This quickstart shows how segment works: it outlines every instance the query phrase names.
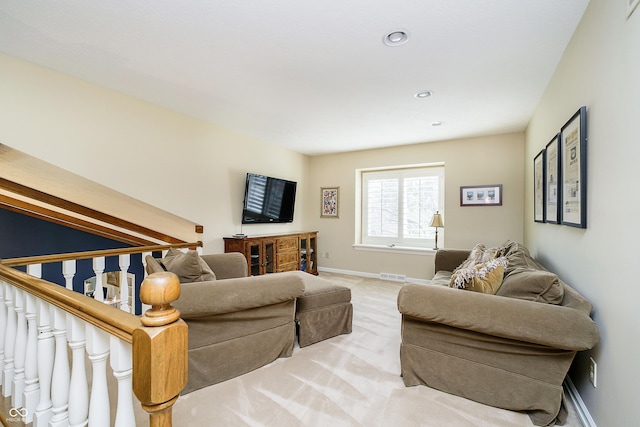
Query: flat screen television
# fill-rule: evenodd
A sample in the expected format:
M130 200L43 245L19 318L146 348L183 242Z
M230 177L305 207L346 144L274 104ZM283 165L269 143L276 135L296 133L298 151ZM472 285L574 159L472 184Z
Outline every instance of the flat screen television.
M284 223L293 221L297 182L251 173L247 173L242 219L242 224L265 223Z

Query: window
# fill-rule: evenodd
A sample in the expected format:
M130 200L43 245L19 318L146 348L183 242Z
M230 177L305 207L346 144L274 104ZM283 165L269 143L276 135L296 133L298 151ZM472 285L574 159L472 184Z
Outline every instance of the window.
M376 245L414 247L434 247L435 228L429 226L435 211L443 212L444 166L439 165L418 167L361 171L362 194L361 243L367 245ZM440 230L440 240L444 236Z

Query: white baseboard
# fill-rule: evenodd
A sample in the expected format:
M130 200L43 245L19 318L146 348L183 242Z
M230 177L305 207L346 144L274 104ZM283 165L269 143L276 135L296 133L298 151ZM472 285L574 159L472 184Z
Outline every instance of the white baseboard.
M581 422L584 427L597 427L595 422L591 416L578 391L573 383L569 377L567 376L564 383L569 399L571 400L576 410L576 412Z
M342 274L369 278L378 279L380 278L379 274L363 272L350 270L338 269L323 267L318 267L318 271L322 272L323 271L330 273ZM431 280L414 278L407 277L405 283L410 283L429 284Z

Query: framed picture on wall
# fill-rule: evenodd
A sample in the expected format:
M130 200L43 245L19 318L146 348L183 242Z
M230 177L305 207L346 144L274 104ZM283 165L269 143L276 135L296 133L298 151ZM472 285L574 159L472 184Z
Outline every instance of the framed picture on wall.
M560 184L560 132L546 145L545 152L545 163L544 167L545 171L545 222L550 223L559 224L561 219Z
M545 149L543 149L534 157L534 222L545 222Z
M582 106L561 129L560 140L561 164L560 168L561 182L561 204L562 208L561 219L562 224L580 228L586 228L587 222L586 202L587 198L587 142L586 107Z
M495 184L493 185L467 186L460 186L460 206L502 206L502 184Z
M321 218L339 218L339 213L338 209L339 207L339 187L321 187Z

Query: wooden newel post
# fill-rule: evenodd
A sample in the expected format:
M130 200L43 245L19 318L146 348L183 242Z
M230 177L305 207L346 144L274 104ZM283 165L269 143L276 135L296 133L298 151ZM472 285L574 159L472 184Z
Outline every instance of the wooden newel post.
M151 305L152 308L142 315L141 320L142 326L133 331L133 390L140 401L144 410L150 414L150 427L170 427L172 423L172 407L188 380L188 329L186 323L180 319L180 312L170 305L180 297L180 284L177 276L169 272L160 272L149 275L143 282L140 291L140 298L143 303Z

